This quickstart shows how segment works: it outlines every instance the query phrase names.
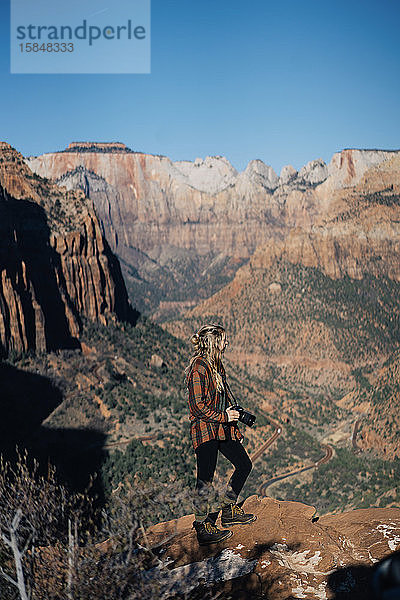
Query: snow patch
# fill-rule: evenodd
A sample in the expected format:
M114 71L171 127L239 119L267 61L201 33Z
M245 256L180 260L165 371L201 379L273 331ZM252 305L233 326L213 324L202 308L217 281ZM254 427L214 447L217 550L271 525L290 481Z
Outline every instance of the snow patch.
M309 598L311 593L313 596L311 597L321 600L328 600L328 598L325 587L326 587L326 583L322 583L316 588L310 586L304 587L300 585L297 587L292 589L292 593L295 594L295 598Z
M260 567L263 569L270 565L271 563L270 561L266 560L262 560L260 563Z
M257 560L247 560L243 558L237 553L230 549L225 549L216 556L197 562L186 565L169 570L164 567L169 564L168 557L166 563L162 562L159 566L152 569L146 573L145 578L149 581L156 580L159 586L158 598L163 599L174 595L178 593L185 593L196 588L202 583L208 584L213 582L226 581L234 578L243 576L253 571Z
M395 534L392 532L396 531L399 532L399 527L394 522L389 524L381 524L376 527L377 530L381 532L386 540L391 551L396 551L400 543L400 537L399 533Z
M322 574L322 573L316 570L316 567L322 559L321 552L317 551L311 556L307 556L312 551L306 550L302 552L291 552L286 544L280 544L276 543L270 548L270 553L275 556L279 564L291 570L301 573Z

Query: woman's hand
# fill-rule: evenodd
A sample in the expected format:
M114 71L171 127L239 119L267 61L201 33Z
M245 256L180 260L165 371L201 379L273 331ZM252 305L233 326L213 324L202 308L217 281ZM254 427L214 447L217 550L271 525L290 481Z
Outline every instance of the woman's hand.
M226 410L226 412L228 416L228 422L235 421L237 421L239 418L239 412L232 407L228 407Z

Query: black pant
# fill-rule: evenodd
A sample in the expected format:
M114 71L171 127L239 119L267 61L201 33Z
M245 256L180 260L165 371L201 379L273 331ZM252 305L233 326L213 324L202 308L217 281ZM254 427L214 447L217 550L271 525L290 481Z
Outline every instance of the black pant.
M218 450L234 465L235 470L228 483L226 491L222 501L223 503L236 502L239 495L252 468L252 463L250 458L240 442L236 440L229 439L225 440L212 440L203 443L196 448L197 466L196 497L194 504L196 520L203 520L208 516L209 520L216 521L220 510L212 512L209 510L216 507L218 500L212 487L212 483L217 462Z

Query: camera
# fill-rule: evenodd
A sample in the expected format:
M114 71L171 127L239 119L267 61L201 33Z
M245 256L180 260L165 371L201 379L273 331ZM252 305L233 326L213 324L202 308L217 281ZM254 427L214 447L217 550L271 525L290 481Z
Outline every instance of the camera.
M239 421L243 423L247 426L252 427L254 424L256 420L256 416L251 413L247 411L242 407L238 405L233 405L235 406L231 406L231 408L239 412Z

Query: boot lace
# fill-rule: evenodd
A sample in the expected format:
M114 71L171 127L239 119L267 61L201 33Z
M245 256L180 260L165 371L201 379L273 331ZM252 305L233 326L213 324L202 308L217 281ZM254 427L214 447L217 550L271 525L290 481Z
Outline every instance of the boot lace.
M239 506L236 504L235 503L232 507L233 516L238 514L243 515L244 513L243 509Z
M217 527L210 522L209 523L208 521L204 523L204 526L207 532L207 533L214 534L212 533L217 533L218 531Z

